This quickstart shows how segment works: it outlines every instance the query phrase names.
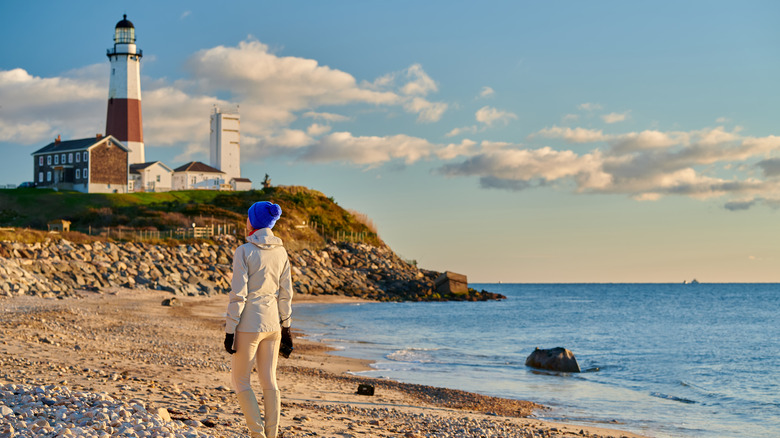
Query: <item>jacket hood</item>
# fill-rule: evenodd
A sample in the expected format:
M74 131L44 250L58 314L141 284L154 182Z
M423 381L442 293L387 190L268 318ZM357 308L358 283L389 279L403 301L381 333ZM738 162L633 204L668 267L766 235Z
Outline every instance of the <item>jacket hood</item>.
M270 228L264 228L256 230L252 235L247 237L247 241L257 246L262 249L270 249L274 247L280 246L284 245L283 244L282 240L278 237L275 236Z

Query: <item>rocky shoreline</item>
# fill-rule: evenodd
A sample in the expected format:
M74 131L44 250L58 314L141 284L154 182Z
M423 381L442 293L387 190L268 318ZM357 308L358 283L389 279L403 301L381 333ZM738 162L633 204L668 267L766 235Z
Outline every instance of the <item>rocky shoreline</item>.
M138 288L166 291L176 295L197 296L229 293L232 273L232 255L241 243L231 235L217 237L217 245L204 242L170 246L136 242L93 241L88 243L75 243L62 238L47 238L44 242L30 243L0 241L0 296L30 295L48 297L67 297L85 291L102 291L113 287ZM434 282L441 273L418 268L403 260L387 247L378 247L360 243L334 242L319 250L289 251L295 292L304 294L353 296L378 301L443 301L447 300L476 301L504 299L503 295L470 289L466 294L437 293Z

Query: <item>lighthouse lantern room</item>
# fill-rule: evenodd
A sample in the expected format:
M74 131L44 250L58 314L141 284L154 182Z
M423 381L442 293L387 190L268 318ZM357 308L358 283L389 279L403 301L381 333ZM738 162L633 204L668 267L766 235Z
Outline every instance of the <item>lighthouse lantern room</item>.
M110 61L111 69L106 128L106 135L112 135L127 146L129 150L129 164L145 163L141 106L140 67L140 60L143 52L137 48L135 42L135 27L124 15L122 20L116 24L114 38L114 47L107 50L107 55Z

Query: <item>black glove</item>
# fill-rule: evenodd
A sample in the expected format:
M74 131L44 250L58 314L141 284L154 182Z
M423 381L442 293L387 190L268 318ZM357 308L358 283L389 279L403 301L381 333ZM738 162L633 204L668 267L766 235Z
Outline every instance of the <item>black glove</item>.
M282 335L280 349L280 354L284 357L288 359L294 348L293 346L293 342L291 334L289 327L282 327Z
M226 333L224 344L225 349L229 354L233 354L237 352L233 348L234 338L234 334L230 333Z

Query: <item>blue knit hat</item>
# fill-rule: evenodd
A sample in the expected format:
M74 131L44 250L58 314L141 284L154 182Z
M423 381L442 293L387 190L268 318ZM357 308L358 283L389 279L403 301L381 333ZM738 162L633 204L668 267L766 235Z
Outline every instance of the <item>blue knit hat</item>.
M268 228L272 228L280 217L282 213L281 206L265 201L255 203L248 209L248 216L251 224L254 229Z

